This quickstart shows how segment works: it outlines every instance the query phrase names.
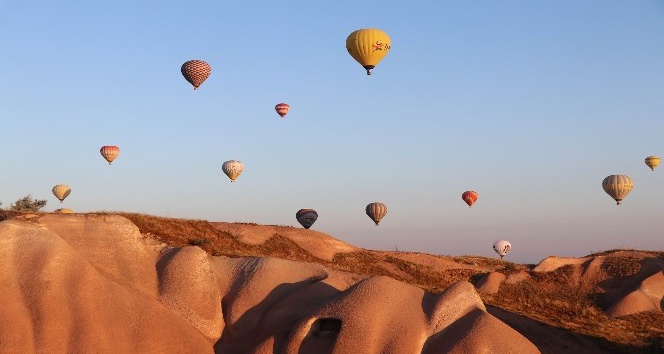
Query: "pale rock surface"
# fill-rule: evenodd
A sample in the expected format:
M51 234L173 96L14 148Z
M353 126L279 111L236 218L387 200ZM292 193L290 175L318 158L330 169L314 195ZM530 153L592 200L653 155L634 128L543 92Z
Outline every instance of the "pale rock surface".
M506 277L503 273L497 272L491 272L483 277L477 282L476 287L478 291L489 294L497 294L503 281L505 281Z
M143 236L135 225L120 216L74 214L53 214L6 220L0 226L0 353L290 353L377 353L538 353L537 348L523 336L487 312L478 294L470 283L463 281L436 295L387 277L370 277L338 271L329 271L320 265L269 258L240 258L212 257L197 247L170 247ZM349 248L329 240L319 244L317 252L322 257ZM298 241L313 247L316 241Z
M212 343L218 340L223 329L223 323L221 309L221 296L215 275L212 270L206 253L199 247L188 246L181 248L173 248L165 252L157 264L160 288L160 298L161 302L192 324L199 331Z
M155 353L159 352L182 353L213 353L210 342L188 322L151 296L147 295L144 287L132 288L129 284L138 284L137 273L128 268L115 268L108 272L101 272L61 237L43 226L24 221L11 220L0 223L0 319L0 353ZM116 281L118 273L128 276ZM156 283L155 279L144 279L149 283ZM150 273L144 269L143 274Z
M653 310L658 311L663 311L662 304L664 301L664 272L660 271L640 282L638 288L628 293L609 308L606 312L611 316L616 317L628 315L640 312Z
M578 265L582 264L590 258L580 258L566 257L550 256L541 261L533 270L533 272L548 272L553 271L563 266L568 265Z

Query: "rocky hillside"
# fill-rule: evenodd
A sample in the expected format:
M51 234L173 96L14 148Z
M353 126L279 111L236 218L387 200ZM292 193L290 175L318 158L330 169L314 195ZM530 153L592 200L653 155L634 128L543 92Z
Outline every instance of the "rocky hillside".
M22 304L6 317L23 324L21 329L37 328L31 339L15 333L5 334L1 343L18 343L28 352L45 343L59 342L61 350L85 349L86 338L100 339L105 329L121 326L138 346L122 348L140 351L140 347L157 345L144 338L165 338L161 343L177 352L178 345L171 343L174 334L183 335L190 332L180 329L184 322L195 330L185 346L200 346L218 352L270 352L279 348L288 352L311 348L312 352L347 352L357 346L356 340L371 338L371 352L472 352L470 347L499 353L485 333L499 333L522 352L537 351L553 353L656 352L663 350L664 316L662 312L664 256L663 252L612 251L580 258L549 257L537 265L522 265L485 257L431 255L419 253L373 251L355 247L320 232L290 227L163 218L138 214L14 214L3 212L0 228L3 269L14 269L15 274L3 277L4 294ZM396 340L394 328L415 332L407 338L421 338L411 343ZM156 316L170 324L144 329L144 322ZM457 311L444 304L461 299L468 305ZM102 303L113 303L113 298L121 301L120 309L103 307ZM88 329L80 323L104 323ZM62 308L52 314L44 309ZM146 307L137 310L138 303L146 303ZM248 334L263 334L242 340ZM113 319L131 314L130 319ZM63 323L57 330L50 327Z

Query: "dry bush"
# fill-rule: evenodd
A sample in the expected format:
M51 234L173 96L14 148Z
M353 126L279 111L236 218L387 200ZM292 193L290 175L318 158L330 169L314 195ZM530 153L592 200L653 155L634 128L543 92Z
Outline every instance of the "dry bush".
M370 251L362 250L359 251L346 253L339 253L335 255L329 267L333 269L356 273L366 275L372 275L376 276L378 275L393 276L390 272L377 264L384 258Z
M549 275L540 280L535 278L514 284L502 284L497 294L480 294L484 302L511 312L520 314L536 320L595 338L604 344L612 347L615 352L646 352L657 343L658 338L664 337L664 313L654 311L618 318L609 317L595 302L588 294L582 292L577 288L562 284L557 289L542 285L541 281L550 285L556 279L555 275ZM564 279L569 270L562 270L559 275Z
M134 213L97 213L100 214L111 214L120 215L127 218L138 227L142 234L173 246L180 247L191 245L192 240L208 240L197 245L209 253L218 256L229 256L233 257L242 256L259 256L253 248L236 240L230 233L220 230L208 221L202 220L194 220L160 217Z
M532 279L538 282L549 283L560 285L566 285L571 284L574 280L577 269L574 265L569 265L569 264L560 267L552 271L544 272L531 272Z
M14 218L15 217L22 215L23 213L11 210L8 210L0 209L0 221L2 221Z
M254 246L260 255L290 260L301 261L313 263L326 263L315 257L302 248L297 244L286 237L278 234L275 234L265 242L256 246Z
M621 278L635 275L639 272L641 268L640 259L633 257L607 257L602 264L601 269L606 272L609 277L616 278Z

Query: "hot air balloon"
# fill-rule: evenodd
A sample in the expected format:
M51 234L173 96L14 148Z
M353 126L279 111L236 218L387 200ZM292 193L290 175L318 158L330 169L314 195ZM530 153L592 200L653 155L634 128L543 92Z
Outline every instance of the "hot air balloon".
M100 150L102 157L108 161L109 165L117 158L120 152L120 149L116 146L102 146Z
M235 160L230 160L223 163L222 168L223 172L230 178L231 182L234 182L244 170L244 166L242 162Z
M194 86L194 90L197 90L200 85L208 78L211 72L211 68L209 64L204 61L200 60L191 60L184 63L181 67L181 72L185 79Z
M462 200L466 202L466 204L470 207L472 207L475 202L477 201L478 197L478 193L474 191L470 190L472 191L465 191L462 195Z
M370 70L374 68L385 56L391 48L391 41L389 36L383 30L373 28L371 29L360 29L353 32L346 38L346 48L351 56L366 69L367 75L371 75Z
M280 103L275 106L275 107L276 112L278 113L281 118L282 118L288 114L290 108L288 104L284 103Z
M623 175L610 175L603 180L602 185L604 191L614 199L617 203L618 206L621 202L630 192L633 188L634 185L632 180L629 176Z
M660 162L660 158L657 156L650 156L645 159L645 162L648 167L650 167L654 172L654 169L658 166Z
M52 190L53 194L60 200L61 204L66 197L71 193L71 190L69 186L62 184L60 184L53 187Z
M315 210L311 209L300 209L296 214L296 218L299 223L306 229L308 229L314 224L318 217L318 213Z
M378 226L381 219L385 216L387 212L387 208L386 205L378 202L373 202L375 203L371 203L366 206L366 214L374 221L376 226Z
M65 208L59 208L61 209L57 209L52 212L56 213L73 213L75 212L71 209Z
M494 242L493 247L494 251L500 255L501 259L508 253L510 252L511 248L511 243L505 240L499 240Z

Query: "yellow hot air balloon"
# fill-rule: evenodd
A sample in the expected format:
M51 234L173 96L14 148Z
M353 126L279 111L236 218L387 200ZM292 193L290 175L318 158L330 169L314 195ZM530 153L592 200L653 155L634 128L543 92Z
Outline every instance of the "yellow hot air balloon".
M65 208L59 208L61 209L57 209L52 212L56 213L73 213L75 212L71 209Z
M374 68L385 56L389 51L391 47L391 41L389 36L383 30L372 28L370 29L360 29L353 32L346 38L346 48L351 56L366 69L367 75L371 75L370 70Z
M103 146L100 148L100 152L103 158L111 165L112 162L119 156L120 150L117 146Z
M375 202L367 205L365 210L367 215L374 221L376 226L378 226L381 219L385 216L387 212L387 208L385 204L377 202Z
M222 165L222 169L225 174L230 178L231 182L234 182L244 170L244 166L242 162L235 160L231 160L224 162Z
M71 193L71 190L69 186L62 184L60 184L53 187L52 190L53 194L60 200L61 204L66 197Z
M629 176L625 175L610 175L605 178L602 183L602 186L605 192L613 198L617 203L618 206L621 202L630 192L633 188L634 184L632 180Z
M657 156L650 156L645 159L645 161L646 165L652 169L654 172L654 169L658 166L660 162L660 158Z

